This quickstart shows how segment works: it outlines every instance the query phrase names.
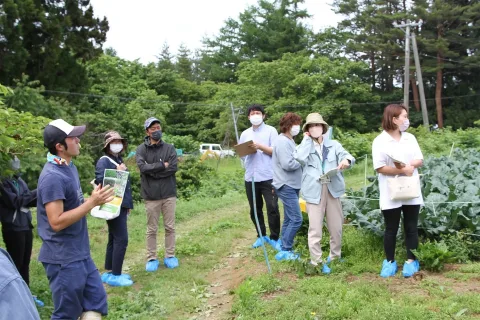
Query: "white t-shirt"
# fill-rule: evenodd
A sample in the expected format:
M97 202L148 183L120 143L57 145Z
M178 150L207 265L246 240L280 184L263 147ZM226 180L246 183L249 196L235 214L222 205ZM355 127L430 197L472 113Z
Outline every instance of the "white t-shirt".
M412 134L406 132L402 132L400 141L397 141L393 138L385 131L384 131L374 139L372 146L372 151L373 165L375 170L384 166L395 167L393 160L387 155L391 155L396 159L408 164L409 164L411 160L423 160L423 155L416 139ZM408 200L391 200L387 184L387 178L393 177L378 173L379 188L380 194L380 209L383 210L398 208L404 205L423 205L423 198L421 194L420 197ZM418 170L415 168L413 175L418 175Z

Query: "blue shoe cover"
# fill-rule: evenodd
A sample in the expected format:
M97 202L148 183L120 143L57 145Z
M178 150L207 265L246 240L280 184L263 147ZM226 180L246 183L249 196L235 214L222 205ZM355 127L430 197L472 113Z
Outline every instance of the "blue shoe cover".
M270 239L268 236L263 236L263 241L262 238L257 238L257 239L252 246L252 248L258 248L258 247L262 246L262 242L265 242L270 243L271 240Z
M175 257L164 258L164 263L165 267L170 268L168 269L173 269L179 267L179 263L177 258Z
M420 270L419 264L418 260L414 260L414 261L410 263L406 262L405 263L403 267L402 274L405 278L410 277Z
M111 272L105 272L101 275L101 279L103 283L106 283L109 278L112 274Z
M275 259L278 261L289 260L297 260L299 259L299 255L294 253L291 251L286 251L282 250L275 255Z
M133 281L121 275L113 275L113 274L108 278L106 283L111 286L117 286L121 287L126 286L131 286L133 283Z
M383 262L381 271L380 276L386 278L394 276L397 271L397 265L396 261L390 262L385 259Z
M38 299L37 296L32 296L35 303L38 307L44 307L44 302Z
M146 271L149 272L153 272L157 271L159 265L159 261L156 259L155 259L147 262L146 267Z

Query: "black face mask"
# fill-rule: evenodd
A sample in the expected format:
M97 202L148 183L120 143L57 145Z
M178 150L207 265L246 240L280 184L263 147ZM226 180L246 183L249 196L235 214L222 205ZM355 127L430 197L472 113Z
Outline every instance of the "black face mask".
M154 140L157 141L161 140L162 136L162 132L161 130L157 130L157 131L152 132L150 137Z

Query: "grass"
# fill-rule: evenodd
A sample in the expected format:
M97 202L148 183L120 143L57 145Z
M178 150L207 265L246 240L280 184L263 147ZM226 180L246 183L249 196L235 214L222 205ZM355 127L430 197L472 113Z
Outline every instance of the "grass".
M480 296L474 286L479 283L480 263L465 264L440 274L425 273L425 279L421 281L407 280L398 275L394 278L384 280L377 275L383 256L382 239L351 227L345 227L343 239L343 255L346 261L332 263L332 275L325 276L315 270L307 272L308 253L305 234L297 237L297 248L303 256L301 263L275 262L273 249L268 248L268 254L272 269L272 275L267 274L262 250L244 249L247 254L245 264L257 266L258 272L251 275L230 291L234 299L232 310L227 316L239 319L455 319L474 319L480 317ZM145 273L145 235L146 221L144 208L141 203L137 204L128 220L129 242L124 268L132 277L135 282L131 288L112 288L107 286L109 309L108 319L197 319L209 306L212 270L218 269L236 248L240 239L247 243L255 237L248 214L248 203L243 192L231 192L220 198L183 200L178 201L176 210L177 234L176 252L180 262L180 269L168 270L162 266L156 273ZM48 283L43 267L36 259L41 242L34 229L35 235L31 271L31 291L47 304L40 309L41 319L49 319L53 309ZM107 227L105 221L88 216L88 222L92 257L102 273L107 236ZM364 166L360 162L353 169L345 172L347 186L359 188L363 184ZM235 172L240 166L239 158L230 158L219 161L206 160L209 165L218 166L219 172ZM163 255L163 227L159 226L158 251L161 259ZM398 262L405 259L403 244L398 242L397 253ZM328 249L328 233L324 232L322 243L325 255Z

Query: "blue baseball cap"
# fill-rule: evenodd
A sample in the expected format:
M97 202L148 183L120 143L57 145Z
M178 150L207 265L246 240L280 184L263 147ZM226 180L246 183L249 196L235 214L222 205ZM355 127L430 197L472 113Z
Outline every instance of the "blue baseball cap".
M149 118L145 121L144 126L145 130L147 130L153 123L158 122L160 125L161 123L162 122L158 119L154 117L151 117Z

